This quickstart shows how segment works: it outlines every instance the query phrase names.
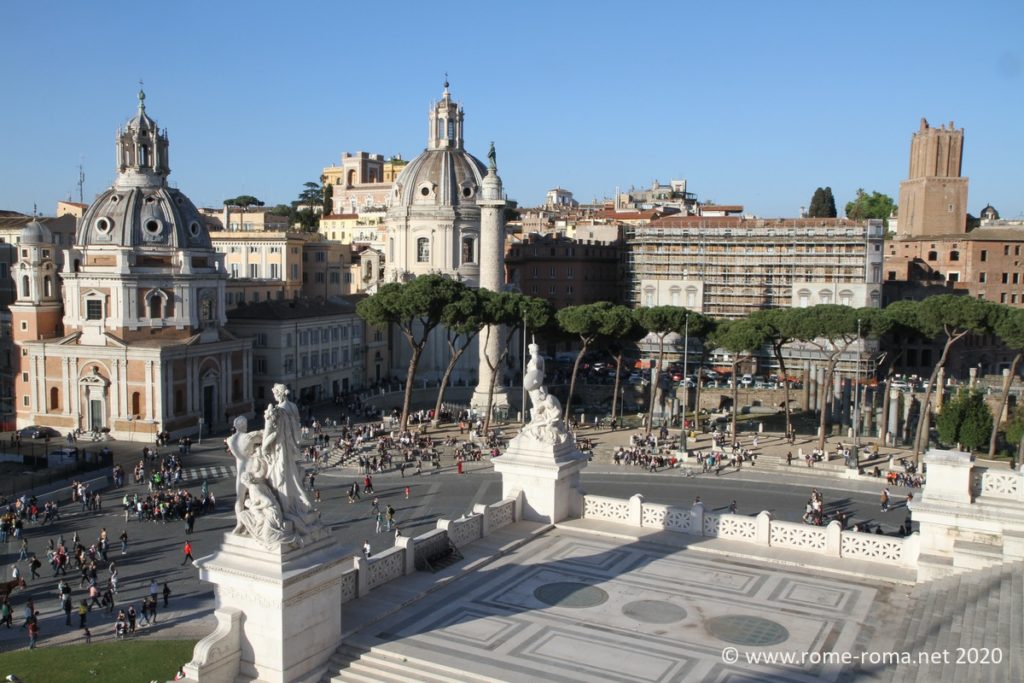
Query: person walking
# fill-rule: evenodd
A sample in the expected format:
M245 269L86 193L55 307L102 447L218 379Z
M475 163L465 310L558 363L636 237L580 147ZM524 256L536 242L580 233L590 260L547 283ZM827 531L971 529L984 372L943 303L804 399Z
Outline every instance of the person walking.
M882 492L880 497L881 507L881 512L888 512L889 506L889 492L887 487Z
M121 548L121 555L126 555L128 546L128 535L126 530L123 530L120 536Z
M183 550L184 554L184 559L181 565L182 567L190 562L194 561L192 554L192 547L190 541L186 540Z
M89 609L88 605L87 600L82 600L78 608L79 622L79 629L85 629L87 621L87 616Z
M35 611L31 618L27 628L28 628L29 644L29 649L35 649L38 640L39 630L38 620L39 612Z
M166 608L168 607L169 598L171 594L171 589L166 581L163 586L163 592L162 590L163 600L163 607Z

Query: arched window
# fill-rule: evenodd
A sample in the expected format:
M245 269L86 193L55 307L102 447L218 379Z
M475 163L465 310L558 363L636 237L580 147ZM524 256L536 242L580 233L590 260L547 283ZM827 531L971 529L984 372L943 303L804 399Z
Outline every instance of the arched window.
M131 414L136 416L141 415L141 394L138 392L133 392L131 396Z
M50 410L53 411L59 410L60 406L59 401L59 389L56 387L52 387L50 390Z
M819 299L822 304L832 304L832 290L821 290L819 293Z
M22 277L22 297L30 297L30 283L28 275Z
M841 305L846 306L851 306L853 302L853 293L848 290L842 290L839 294L839 301Z
M430 258L430 251L429 238L422 237L417 239L417 262L429 262Z
M809 290L803 289L798 292L798 308L805 308L809 307L810 303L810 296L811 294Z
M161 305L162 301L160 296L154 294L149 297L148 315L150 319L161 319Z
M52 279L47 275L44 279L44 296L48 297L52 296Z
M355 183L355 170L350 169L347 174L347 186L352 187Z
M937 251L929 251L927 254L927 260L930 261L936 261L937 259Z
M476 240L471 237L464 237L462 241L462 262L468 264L476 263Z
M955 250L950 252L949 256L949 260L952 261L959 261L959 252Z

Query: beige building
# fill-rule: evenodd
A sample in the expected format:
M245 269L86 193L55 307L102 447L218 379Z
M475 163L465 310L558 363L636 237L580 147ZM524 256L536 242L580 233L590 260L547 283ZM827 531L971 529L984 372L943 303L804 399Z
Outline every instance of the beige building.
M69 201L58 201L56 215L59 216L69 215L77 219L81 218L88 207L87 204Z
M272 213L268 209L261 207L251 207L244 209L238 207L225 205L222 209L208 208L198 209L206 220L210 231L248 232L257 231L288 231L290 227L288 217Z
M386 228L385 224L386 212L382 210L370 210L355 214L331 214L320 219L319 233L326 239L346 244L369 246L379 249L383 249L385 244Z
M256 410L262 410L272 398L271 389L275 383L287 384L298 401L314 401L332 398L337 395L360 389L365 385L363 321L355 314L355 305L344 298L312 300L303 297L296 300L263 302L235 308L228 313L228 329L239 338L251 339L253 346L253 390Z
M359 151L354 154L347 152L343 154L340 166L324 167L321 179L322 185L332 185L333 214L354 214L367 209L384 207L390 194L394 181L407 163L398 155L386 161L381 154L371 154Z

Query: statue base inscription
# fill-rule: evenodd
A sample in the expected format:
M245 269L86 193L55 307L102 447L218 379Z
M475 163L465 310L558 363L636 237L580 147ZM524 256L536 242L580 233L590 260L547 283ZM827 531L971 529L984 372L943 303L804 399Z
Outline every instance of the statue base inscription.
M224 536L222 548L215 554L195 560L202 579L214 584L218 614L242 611L239 622L237 671L233 677L223 678L223 670L216 676L201 676L203 669L212 669L213 662L194 662L186 669L191 681L249 680L270 683L300 683L319 681L341 640L342 573L351 567L351 553L325 536L300 548L271 550L258 540L229 533ZM219 652L216 643L206 649ZM229 645L219 650L231 650Z

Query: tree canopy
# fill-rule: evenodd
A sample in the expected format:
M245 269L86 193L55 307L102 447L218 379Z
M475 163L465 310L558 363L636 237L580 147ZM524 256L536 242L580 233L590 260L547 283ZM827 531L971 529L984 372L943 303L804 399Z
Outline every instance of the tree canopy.
M815 217L832 218L837 217L837 211L835 202L831 187L822 188L818 186L813 195L807 213L808 217L817 218Z
M936 424L940 441L951 447L959 444L969 452L987 445L991 433L993 420L992 414L981 393L973 391L961 391L958 395L946 403L936 419Z
M265 203L254 196L250 195L240 195L236 197L225 199L223 203L226 206L235 206L244 209L254 206L261 207L265 205Z
M881 219L887 221L892 214L896 207L894 200L887 195L874 191L869 195L861 187L857 192L854 200L847 203L845 207L846 216L852 220Z

